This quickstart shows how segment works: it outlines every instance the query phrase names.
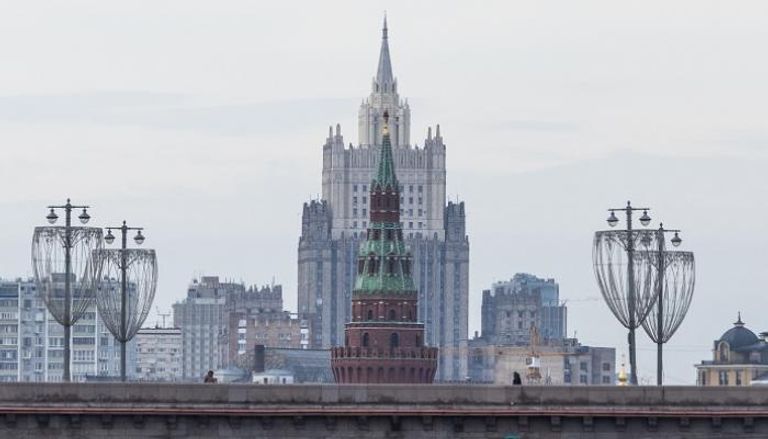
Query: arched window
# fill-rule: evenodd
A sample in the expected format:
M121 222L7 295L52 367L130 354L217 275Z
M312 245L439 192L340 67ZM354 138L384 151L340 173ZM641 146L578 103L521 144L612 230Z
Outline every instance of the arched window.
M419 333L418 335L417 333L415 338L416 340L416 346L419 347L421 346L421 341Z
M399 347L399 334L397 333L392 333L390 337L390 346L391 348L395 348Z
M362 275L364 271L365 261L365 259L361 258L358 261L358 274Z
M396 273L396 265L395 267L396 259L392 256L391 255L388 259L388 265L387 270L388 274L393 275L397 274Z
M410 259L404 259L402 262L403 273L405 276L409 276L410 274Z
M373 319L373 310L369 309L367 312L367 319L368 321L372 321Z
M394 232L392 229L387 229L386 234L386 239L390 241L393 240L393 236Z
M389 320L392 321L396 320L396 313L394 309L390 309L389 312Z
M719 356L718 360L722 362L727 362L729 359L729 348L728 343L724 342L721 342L719 346Z
M369 335L368 333L364 333L362 339L362 346L365 347L369 347Z

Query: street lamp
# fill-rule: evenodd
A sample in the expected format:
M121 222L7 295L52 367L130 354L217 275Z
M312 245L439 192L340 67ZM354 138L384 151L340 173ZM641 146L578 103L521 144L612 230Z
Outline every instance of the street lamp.
M665 248L665 233L675 233L670 241L674 247L678 247L682 241L679 235L680 231L665 229L661 223L659 228L655 231L646 232L648 240L655 239L656 243L656 251L651 250L651 246L643 255L646 263L653 267L652 273L655 277L652 282L656 291L657 300L656 307L651 309L647 317L641 324L648 335L657 345L657 385L663 385L663 344L667 342L680 326L688 311L693 295L695 280L695 262L693 253L684 251L670 251Z
M98 260L103 277L96 294L97 304L102 319L109 330L120 343L121 356L120 369L121 381L126 381L126 345L135 335L147 317L155 295L157 280L157 261L155 251L150 249L142 249L128 248L128 232L133 230L138 231L133 239L138 246L145 241L141 227L128 227L124 220L120 227L106 227L107 233L103 238L108 244L112 244L116 238L111 231L119 229L121 237L121 249L101 249ZM120 281L120 295L116 295L110 280L119 275Z
M72 209L83 209L78 218L84 226L91 218L87 212L88 206L76 206L68 199L65 205L48 206L49 212L46 218L50 226L35 227L32 242L32 264L38 291L54 319L64 327L64 359L62 380L71 381L71 328L85 313L93 301L96 280L99 276L97 264L93 261L94 251L102 247L102 232L100 228L72 226ZM57 209L65 210L65 226L53 226L58 220ZM63 296L60 286L62 279L64 284Z
M593 252L593 260L596 278L602 294L607 304L620 323L629 330L628 339L631 371L630 384L637 385L636 345L635 332L654 303L654 291L649 289L647 285L641 282L642 276L638 279L635 264L635 254L637 245L643 246L648 244L642 240L641 233L633 228L633 213L637 211L644 212L639 219L642 226L646 226L652 221L648 214L649 208L634 208L629 201L626 207L609 209L608 225L613 229L619 222L616 212L624 212L626 220L626 229L599 231L595 233ZM626 263L623 256L626 255Z

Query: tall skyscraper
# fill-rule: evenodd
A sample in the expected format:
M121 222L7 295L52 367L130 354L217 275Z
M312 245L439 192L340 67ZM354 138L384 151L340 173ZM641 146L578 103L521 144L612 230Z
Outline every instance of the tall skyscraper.
M357 262L356 279L352 300L352 320L346 324L344 345L332 349L332 367L336 383L432 383L436 370L437 348L424 346L424 325L417 320L418 296L411 272L412 258L404 243L403 232L400 222L400 193L393 163L387 112L384 112L383 144L376 174L370 186L370 219L365 239L360 248Z
M350 303L354 286L358 248L366 232L370 207L369 186L375 174L381 148L383 115L389 113L393 161L398 170L400 201L400 220L406 244L413 256L413 275L418 295L418 321L425 323L426 344L441 348L436 380L463 380L467 373L468 287L469 240L466 234L464 203L446 203L446 148L438 125L433 133L430 127L422 146L411 144L411 113L409 103L400 97L390 58L387 25L385 19L377 70L371 85L371 93L361 104L358 114L358 146L345 145L340 126L332 127L323 147L322 199L304 203L301 235L298 248L298 313L310 315L312 324L312 348L327 348L343 344L344 324L352 319Z

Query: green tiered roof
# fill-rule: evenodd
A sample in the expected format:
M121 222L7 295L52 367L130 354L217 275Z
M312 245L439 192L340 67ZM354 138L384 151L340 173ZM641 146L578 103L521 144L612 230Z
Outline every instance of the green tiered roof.
M383 222L378 221L369 223L369 238L361 243L358 255L366 258L363 272L356 275L354 294L413 295L416 290L410 268L412 261L402 238L401 227L399 221L391 222ZM371 192L380 191L389 191L400 192L395 172L390 136L385 116L385 124L383 130L383 144L381 149L377 173L371 184ZM372 275L370 271L371 255L377 262L378 268ZM389 258L394 258L394 272L389 272ZM390 240L386 239L388 229L394 238ZM380 239L373 239L373 235L377 233Z

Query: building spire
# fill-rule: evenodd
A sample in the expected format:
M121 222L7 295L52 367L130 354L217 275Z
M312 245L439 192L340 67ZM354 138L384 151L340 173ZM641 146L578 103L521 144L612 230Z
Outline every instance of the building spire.
M395 173L391 142L388 123L389 115L386 110L383 115L384 123L382 129L382 144L377 173L372 184L372 188L380 185L381 190L385 190L389 186L393 190L398 190L398 185Z
M382 33L382 40L378 67L377 71L376 82L385 90L384 84L393 84L393 77L390 57L388 43L388 31L386 13L385 12Z

